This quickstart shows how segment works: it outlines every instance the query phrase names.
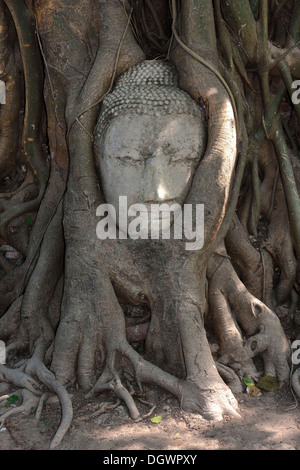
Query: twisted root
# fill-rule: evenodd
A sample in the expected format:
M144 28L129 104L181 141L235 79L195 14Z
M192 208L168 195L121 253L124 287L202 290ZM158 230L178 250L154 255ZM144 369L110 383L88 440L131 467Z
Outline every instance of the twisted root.
M7 418L12 415L23 412L28 412L36 409L37 420L40 417L43 405L48 394L42 393L40 382L57 395L60 401L62 416L60 424L50 444L50 449L53 449L59 445L69 428L73 417L73 410L71 400L66 390L56 379L53 373L49 371L41 360L33 356L23 367L24 371L20 369L10 369L5 366L0 366L0 380L10 383L22 389L22 405L13 409L2 415L0 422L2 426ZM40 383L33 378L35 375Z

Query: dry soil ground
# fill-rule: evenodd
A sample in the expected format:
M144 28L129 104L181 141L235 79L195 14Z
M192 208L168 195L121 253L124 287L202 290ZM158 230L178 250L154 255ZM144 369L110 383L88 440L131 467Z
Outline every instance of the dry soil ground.
M244 393L238 394L241 418L225 420L219 423L207 422L197 415L191 414L181 411L178 402L169 394L154 387L147 388L147 399L157 405L152 415L138 423L134 423L128 415L127 409L122 405L111 411L95 416L101 401L114 402L114 397L108 392L88 400L76 389L70 391L74 406L74 418L71 428L56 450L175 450L179 452L185 450L300 450L300 407L296 405L289 388L271 392L262 392L261 396L251 397ZM60 405L55 402L45 406L41 419L37 421L34 414L23 414L9 418L0 433L0 450L47 450L60 420ZM151 417L158 415L163 418L159 424L151 423ZM149 411L148 405L137 402L142 413Z

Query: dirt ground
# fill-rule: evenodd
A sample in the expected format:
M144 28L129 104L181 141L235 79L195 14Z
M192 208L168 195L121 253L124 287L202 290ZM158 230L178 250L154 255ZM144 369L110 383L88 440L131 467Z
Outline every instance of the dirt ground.
M121 404L116 408L101 414L97 413L101 401L113 403L115 399L109 392L87 400L77 389L71 390L74 409L74 419L71 427L57 450L109 450L113 451L126 450L204 450L300 450L300 408L295 406L295 400L288 387L278 391L262 392L261 396L252 397L244 393L237 395L240 409L241 419L227 419L218 423L211 423L197 415L184 412L180 409L178 402L168 392L150 386L146 391L147 401L156 404L156 408L149 417L135 424L128 415L127 409ZM34 413L29 415L22 414L9 418L0 433L0 450L47 450L60 420L60 404L55 402L46 404L39 421L36 420ZM136 401L142 414L146 414L149 410L149 405ZM162 417L161 422L157 424L152 423L150 419L156 415Z
M261 396L250 396L245 392L235 395L239 405L240 418L229 418L217 423L207 421L200 416L182 411L178 401L174 396L158 387L143 385L144 396L133 396L138 408L144 419L137 423L132 420L124 403L110 410L106 409L112 404L116 404L116 397L113 392L107 391L87 399L82 392L75 387L69 390L73 405L74 415L71 427L56 450L138 451L165 451L214 450L300 450L300 401L288 385L278 390L270 392L261 390ZM46 402L39 420L36 419L34 410L31 414L19 414L8 418L0 430L0 450L48 450L52 439L59 425L61 417L60 406L57 398L53 396ZM282 309L281 320L285 331L291 342L296 338L300 339L300 325L295 325L289 318L286 310ZM19 402L6 401L0 402L0 415L8 408L18 406ZM264 364L260 358L255 359L255 364L262 374ZM162 417L160 423L153 423L151 419L156 416ZM4 394L6 385L2 383L0 387L0 396Z

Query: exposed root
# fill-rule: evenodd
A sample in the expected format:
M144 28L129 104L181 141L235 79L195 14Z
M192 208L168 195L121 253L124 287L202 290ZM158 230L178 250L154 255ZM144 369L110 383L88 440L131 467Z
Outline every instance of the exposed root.
M36 419L39 420L41 416L43 409L44 405L46 401L49 396L49 393L47 392L40 397L38 405L36 411Z
M15 408L21 412L35 409L37 420L40 417L44 403L49 393L41 393L41 386L33 377L37 377L42 384L46 386L57 395L60 401L62 417L60 424L52 440L50 447L52 449L58 446L69 428L73 417L73 410L71 400L66 390L55 378L55 377L37 357L33 357L23 365L24 372L19 369L10 369L2 365L0 367L0 380L7 382L22 388L22 393L25 400L21 407ZM4 419L9 416L18 412L10 410L10 413L5 415Z
M223 357L220 361L234 367L238 375L243 370L247 373L248 377L257 378L257 373L251 359L260 353L264 360L264 374L276 376L281 384L287 383L289 378L289 369L288 362L290 355L290 347L278 317L264 304L249 293L236 274L228 259L223 258L222 262L215 260L212 281L217 282L210 298L213 308L218 307L217 299L222 298L222 309L219 305L216 315L212 318L215 330L219 340ZM241 371L235 368L236 364L240 364ZM238 324L244 333L238 328ZM212 282L210 288L214 287Z
M43 362L36 358L32 358L29 362L26 368L26 372L30 371L30 373L36 375L38 379L52 391L57 394L60 401L61 407L62 418L58 429L50 444L50 449L57 447L62 440L64 436L68 430L71 424L73 416L73 409L71 400L69 395L66 390L56 379L53 373L49 371L46 367Z
M272 258L270 254L266 252L260 254L251 244L247 233L236 214L225 239L226 248L227 252L232 259L238 271L239 276L249 291L271 308L274 306L273 280L274 272Z
M5 340L14 336L17 332L19 327L20 319L20 312L22 301L23 296L21 296L13 302L10 307L2 317L1 316L0 322L1 340Z
M108 411L111 411L115 409L121 404L121 400L118 398L116 402L111 404L112 403L105 403L105 402L100 404L99 409L87 417L87 419L94 419L98 417L100 415Z
M182 395L181 404L183 410L194 413L200 413L206 420L223 421L224 415L228 415L234 418L241 418L237 410L237 403L230 390L225 385L219 384L215 384L215 386L207 388L202 385L194 383L191 381L180 381Z
M112 378L108 383L104 384L97 384L91 391L87 396L106 390L113 390L119 399L123 400L127 406L131 417L133 420L137 420L140 416L140 414L133 399L131 395L128 391L122 384L120 379L118 375L114 374Z
M240 377L246 376L255 380L258 378L258 373L247 350L245 350L244 341L242 334L227 298L224 293L223 284L227 279L223 278L222 273L221 265L225 259L220 258L219 264L213 265L212 261L209 271L213 273L210 280L209 289L210 321L213 325L214 330L220 346L220 356L218 360L219 367L221 365L228 366ZM225 368L222 372L225 373Z
M297 262L295 258L293 245L290 233L289 234L290 226L286 204L286 198L280 178L277 184L275 195L275 206L270 218L268 243L266 245L266 249L268 249L274 254L276 263L280 269L280 276L278 285L276 289L276 295L279 304L281 304L288 299L294 285L296 277Z
M243 388L239 377L231 368L226 366L226 365L219 362L216 362L216 366L219 373L225 382L229 387L233 393L241 393L243 390Z
M157 406L148 402L137 396L137 400L151 408L149 412L143 415L140 414L134 401L132 396L135 394L135 391L130 383L128 384L129 391L123 386L118 375L114 374L112 379L108 383L101 384L101 380L103 380L103 375L99 380L95 386L86 396L89 397L94 394L96 394L105 390L111 390L115 392L118 398L116 404L107 404L102 407L91 416L95 417L107 411L112 410L119 406L123 400L128 408L130 416L135 422L139 422L145 419L151 415ZM138 385L141 391L142 387L140 381L136 379Z
M156 409L156 405L153 405L153 404L146 401L141 398L137 398L138 400L139 401L144 404L151 407L149 411L141 416L141 417L136 420L137 422L146 419L150 416L151 416L155 409Z
M0 381L10 383L18 387L27 389L29 391L34 394L38 394L40 390L40 386L38 382L34 379L19 369L11 369L3 365L0 365Z
M139 383L144 382L153 384L161 387L167 390L177 397L182 408L187 411L200 413L203 417L209 420L222 420L225 414L229 414L236 417L239 416L237 412L237 403L230 390L215 372L212 374L205 374L202 384L200 378L198 382L193 380L192 376L186 380L181 380L171 375L154 365L145 360L130 347L122 349L122 356L127 358L130 362L130 375L132 375L132 367L134 371L134 379ZM88 395L107 389L112 390L114 386L113 379L109 382L105 382L109 373L109 368L107 367L92 390ZM132 400L128 400L128 396L132 398L127 390L127 395L123 399L128 407L131 415L134 419L140 420L145 418L137 414L134 417L130 409ZM234 373L227 370L227 378L235 379L238 377L233 377ZM150 415L153 410L152 404L146 403L151 406ZM136 404L133 408L136 409ZM239 387L238 391L241 391Z

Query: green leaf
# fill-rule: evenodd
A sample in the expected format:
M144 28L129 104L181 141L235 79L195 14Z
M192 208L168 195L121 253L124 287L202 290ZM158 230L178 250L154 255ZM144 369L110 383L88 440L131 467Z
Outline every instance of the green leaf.
M7 398L7 400L8 404L7 402L6 407L8 407L12 404L14 404L19 400L19 396L15 395L13 395Z
M151 417L151 422L157 424L161 422L162 420L162 416L156 416L152 418Z
M32 223L32 218L31 217L27 217L26 222L27 220L27 222L31 227Z
M254 383L251 379L245 378L243 376L242 380L246 386L250 386L254 385Z

